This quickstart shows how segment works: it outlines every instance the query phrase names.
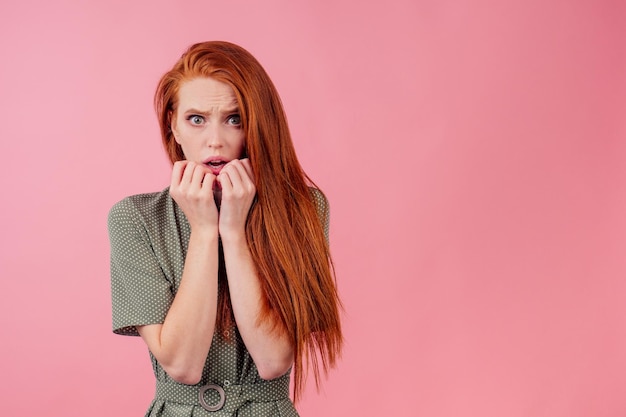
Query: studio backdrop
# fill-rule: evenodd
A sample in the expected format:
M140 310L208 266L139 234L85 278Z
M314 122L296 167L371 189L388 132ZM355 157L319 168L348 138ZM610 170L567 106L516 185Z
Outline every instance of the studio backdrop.
M281 94L300 161L308 174L327 195L331 205L331 248L344 309L345 348L341 361L317 391L311 379L298 408L302 416L547 417L618 417L626 414L626 3L608 0L559 0L219 1L69 1L4 1L0 6L0 187L2 202L0 206L0 415L15 417L142 416L155 390L147 349L140 338L114 336L111 331L109 253L106 220L111 205L128 195L163 190L169 183L170 165L162 149L152 100L157 81L191 43L206 40L228 40L249 49L264 66Z

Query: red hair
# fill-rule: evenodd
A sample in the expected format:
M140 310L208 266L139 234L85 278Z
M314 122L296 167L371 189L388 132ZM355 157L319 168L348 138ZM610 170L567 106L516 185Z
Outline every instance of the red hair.
M314 184L304 172L296 156L283 107L276 89L260 63L246 50L232 43L215 41L195 44L188 49L170 71L162 77L155 95L155 106L159 120L163 143L172 163L185 158L181 147L174 139L170 125L178 104L178 92L182 82L199 77L210 77L232 86L238 101L242 124L246 137L246 150L255 176L257 196L248 216L246 227L247 240L263 291L263 306L260 320L282 325L294 349L294 398L296 402L301 395L309 366L313 368L316 384L319 385L320 369L318 358L325 373L339 358L343 341L339 315L340 304L327 240L309 186ZM234 324L226 280L221 279L217 329L223 329Z

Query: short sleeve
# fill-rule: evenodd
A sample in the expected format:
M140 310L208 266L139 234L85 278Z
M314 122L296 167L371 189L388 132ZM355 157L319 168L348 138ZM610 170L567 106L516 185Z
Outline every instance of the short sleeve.
M172 287L162 270L153 249L146 229L141 220L141 215L131 200L125 199L116 204L109 213L108 220L108 226L111 254L110 266L111 274L112 316L113 332L117 334L138 336L136 326L163 323L173 299L173 292Z
M322 224L324 232L327 242L329 241L329 204L327 199L323 193L319 189L315 188L310 188L311 195L316 206L318 216Z

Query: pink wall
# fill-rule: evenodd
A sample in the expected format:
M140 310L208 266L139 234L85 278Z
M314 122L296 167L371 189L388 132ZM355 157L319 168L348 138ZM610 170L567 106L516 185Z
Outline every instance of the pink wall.
M345 358L318 395L312 383L300 408L303 416L345 416L514 417L518 416L609 417L626 415L626 7L621 1L555 1L417 0L373 2L351 1L120 1L4 1L0 7L0 136L2 140L0 242L1 414L5 416L140 416L153 392L150 364L142 341L111 335L106 217L111 204L128 194L165 188L170 170L161 149L151 99L158 78L191 42L226 38L248 48L265 65L282 94L303 165L330 197L332 208L331 238L345 310Z

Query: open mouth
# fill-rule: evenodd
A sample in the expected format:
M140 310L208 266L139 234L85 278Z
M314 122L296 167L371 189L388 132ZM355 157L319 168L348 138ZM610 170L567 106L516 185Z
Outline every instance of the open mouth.
M210 168L212 172L214 175L218 175L221 170L228 162L228 161L222 159L217 158L204 161L204 165L209 168Z
M221 167L226 164L226 161L218 160L215 160L207 162L204 164L210 167Z

